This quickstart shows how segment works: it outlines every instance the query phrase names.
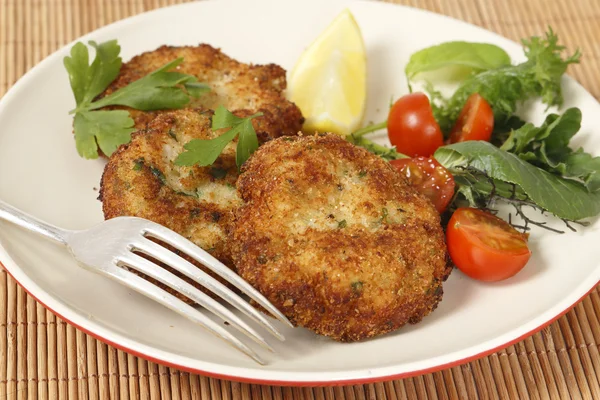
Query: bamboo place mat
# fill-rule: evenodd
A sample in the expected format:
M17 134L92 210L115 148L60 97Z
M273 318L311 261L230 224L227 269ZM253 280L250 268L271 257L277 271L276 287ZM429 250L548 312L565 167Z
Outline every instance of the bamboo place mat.
M521 398L600 398L600 295L597 288L572 310L553 324L523 341L489 356L457 367L421 376L388 382L340 387L292 388L243 384L200 376L161 366L121 352L94 339L62 321L34 301L3 270L0 274L0 399L70 398L91 399L180 399L374 399ZM179 2L163 0L0 0L0 96L23 74L50 53L81 35L114 21L151 9ZM596 97L600 96L600 2L596 0L529 0L505 0L490 2L483 0L401 0L396 2L428 9L479 25L515 40L544 32L550 24L570 50L580 46L584 54L583 63L570 69L570 73Z

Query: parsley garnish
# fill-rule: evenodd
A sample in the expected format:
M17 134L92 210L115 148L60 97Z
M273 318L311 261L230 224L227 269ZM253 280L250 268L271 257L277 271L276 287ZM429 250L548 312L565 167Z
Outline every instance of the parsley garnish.
M77 151L83 158L93 159L98 157L98 148L109 157L121 144L130 142L135 123L126 110L98 110L103 107L117 105L126 106L143 111L180 108L189 103L191 97L198 98L210 90L207 85L198 82L197 78L191 75L170 71L182 63L182 57L172 61L146 76L100 99L94 101L118 75L121 67L120 47L115 39L99 44L90 40L89 44L97 51L93 63L89 65L89 55L87 46L80 42L76 43L71 49L70 56L65 57L64 65L69 75L70 84L76 101L76 108L69 112L74 115L74 129Z
M212 124L211 128L214 130L229 128L229 130L216 138L207 140L201 139L194 139L187 143L184 147L186 151L180 154L175 161L175 165L182 166L191 166L193 165L206 166L213 164L226 146L239 135L236 151L236 163L239 169L243 164L258 147L258 141L255 130L252 125L252 119L261 116L263 113L257 113L246 118L237 117L221 105L216 109L212 119Z

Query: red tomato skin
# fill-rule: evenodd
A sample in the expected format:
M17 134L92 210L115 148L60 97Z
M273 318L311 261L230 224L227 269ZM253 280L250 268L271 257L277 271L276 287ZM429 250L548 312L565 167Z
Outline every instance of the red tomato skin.
M440 128L433 115L432 109L428 98L424 93L416 92L404 96L397 100L391 108L389 113L387 126L389 139L399 152L412 157L419 156L431 156L439 147L443 145L443 135Z
M469 97L458 118L450 134L449 142L454 143L472 140L490 141L494 125L494 118L493 111L489 103L478 93L474 93Z
M454 195L455 186L455 182L451 173L433 158L421 157L413 157L389 161L409 182L413 186L422 194L426 196L434 205L438 213L442 213L447 207Z
M448 225L446 234L448 251L453 263L464 273L468 276L474 279L487 282L494 282L503 280L511 277L523 269L530 258L531 252L528 247L521 249L517 249L512 252L495 249L474 238L475 229L471 232L467 229L461 228L460 214L464 209L458 209L452 216ZM475 210L478 212L484 212L480 210Z

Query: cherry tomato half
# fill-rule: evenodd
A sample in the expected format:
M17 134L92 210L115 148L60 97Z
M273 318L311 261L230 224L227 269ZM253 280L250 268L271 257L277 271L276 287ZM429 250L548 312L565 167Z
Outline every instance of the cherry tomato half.
M432 202L438 212L441 213L446 209L454 194L455 186L454 178L450 172L433 158L420 157L408 158L389 161L403 175L408 178L410 184L415 187Z
M505 221L487 212L472 208L460 208L455 211L450 220L446 232L448 250L453 263L464 273L472 278L484 281L499 281L513 276L523 268L531 256L527 243L527 236L519 232Z
M418 92L406 95L397 100L391 108L389 113L387 126L389 139L392 145L396 146L397 150L402 153L411 157L418 156L431 156L437 148L443 145L443 135L440 128L433 115L432 109L428 97L423 93Z
M456 123L451 132L449 139L450 143L455 143L470 140L476 140L489 141L491 137L494 125L494 117L492 109L488 102L478 93L474 93L468 99L460 113Z

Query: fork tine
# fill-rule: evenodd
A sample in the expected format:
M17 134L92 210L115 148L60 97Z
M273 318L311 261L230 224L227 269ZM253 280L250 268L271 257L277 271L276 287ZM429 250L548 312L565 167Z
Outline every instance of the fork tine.
M131 253L130 255L122 256L118 259L119 262L148 276L155 279L189 298L203 307L221 318L268 350L274 352L261 335L218 302L175 275L156 264L138 255ZM148 255L153 256L153 254Z
M251 305L224 285L197 267L178 255L162 246L144 237L142 241L135 243L136 250L146 254L164 263L206 288L230 304L262 326L266 329L281 341L286 339L267 319L264 315Z
M233 335L222 327L197 310L170 294L131 272L115 265L110 265L96 271L152 299L201 326L262 365L266 364L256 353Z
M159 239L185 253L189 255L247 295L278 319L290 327L295 327L287 318L260 293L248 283L211 255L184 237L156 223L151 223L143 227L144 232L150 236Z

